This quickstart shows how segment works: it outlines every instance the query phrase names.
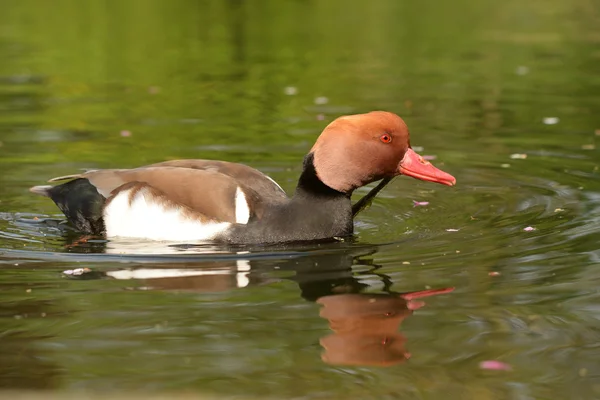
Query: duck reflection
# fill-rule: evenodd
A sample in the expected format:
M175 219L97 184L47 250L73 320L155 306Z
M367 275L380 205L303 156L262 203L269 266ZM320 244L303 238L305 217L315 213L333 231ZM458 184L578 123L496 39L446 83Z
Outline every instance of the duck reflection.
M399 327L402 321L425 304L413 299L415 298L450 292L452 288L408 293L403 295L387 294L344 294L320 297L316 302L322 305L320 316L328 320L330 328L334 333L321 339L320 344L325 350L322 356L323 361L331 364L342 365L355 365L388 366L400 363L409 358L410 354L405 348L406 339L399 331Z
M374 248L361 249L346 247L320 253L310 251L287 260L251 259L234 259L182 264L175 268L163 266L121 269L105 272L106 277L123 280L135 280L141 285L136 288L147 290L188 290L204 292L215 292L268 283L280 279L272 277L273 268L290 274L283 279L294 280L300 289L302 298L321 305L320 316L328 321L332 333L320 339L320 343L323 348L322 359L326 363L338 365L373 366L389 366L404 362L411 356L406 349L406 337L398 330L403 320L425 305L421 298L452 292L453 288L445 288L405 293L396 293L391 290L393 283L390 277L378 272L379 266L373 263L371 256L377 252ZM355 272L357 268L364 272Z
M390 277L377 271L381 267L368 258L376 253L376 249L366 250L359 254L329 254L316 259L309 259L297 261L294 266L296 274L295 279L302 292L302 297L321 305L320 316L329 321L329 326L333 333L320 339L320 343L323 348L322 359L326 363L338 365L373 366L389 366L401 363L411 356L405 348L406 339L399 330L402 321L426 304L420 298L451 292L454 288L445 288L405 293L396 293L391 290L393 283ZM352 270L353 266L369 267L366 272L355 274ZM368 289L373 290L378 283L382 286L379 293L362 293Z
M408 359L410 355L405 349L406 338L398 331L400 323L412 313L404 299L388 295L376 294L342 294L322 297L316 301L322 305L320 316L328 320L330 327L334 333L321 339L320 344L325 350L322 356L323 361L333 364L344 365L392 365Z
M249 276L250 266L248 260L222 260L202 263L202 268L198 268L198 263L184 263L175 268L169 266L148 268L131 268L102 272L103 276L120 280L134 280L136 284L135 289L142 290L166 290L208 292L220 292L248 286L250 282ZM64 271L69 275L89 276L95 272L90 271L74 271Z

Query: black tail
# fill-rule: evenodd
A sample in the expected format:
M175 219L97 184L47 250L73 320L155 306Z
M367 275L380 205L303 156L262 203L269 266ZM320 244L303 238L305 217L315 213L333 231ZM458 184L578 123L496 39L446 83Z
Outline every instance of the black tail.
M50 197L65 215L70 223L74 225L76 229L82 232L96 235L104 233L105 229L102 217L102 208L106 200L88 180L84 178L78 178L57 186L37 186L30 189L31 192L45 196Z

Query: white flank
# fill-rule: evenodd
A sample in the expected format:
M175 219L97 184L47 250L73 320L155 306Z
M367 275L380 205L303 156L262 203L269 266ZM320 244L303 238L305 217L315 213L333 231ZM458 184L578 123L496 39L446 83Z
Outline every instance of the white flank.
M243 191L239 186L236 190L235 203L235 212L236 222L240 224L247 224L250 217L250 211L248 203L245 195Z
M146 188L138 191L130 205L129 198L130 189L117 194L104 210L104 219L107 237L119 237L140 238L154 240L183 241L187 242L192 241L210 240L220 233L224 232L231 224L226 222L203 222L183 216L180 208L168 208L154 201Z

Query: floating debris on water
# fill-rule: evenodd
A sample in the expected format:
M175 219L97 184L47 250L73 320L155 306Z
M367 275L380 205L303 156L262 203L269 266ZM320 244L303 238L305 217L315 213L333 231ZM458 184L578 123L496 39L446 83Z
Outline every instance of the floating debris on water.
M67 270L63 271L63 274L71 276L79 276L84 274L85 273L91 272L91 269L87 268L75 268L77 269Z
M492 370L501 370L508 371L512 370L512 367L508 364L500 361L494 360L486 360L488 361L484 361L480 362L479 366L481 369Z
M490 276L499 276L501 275L500 272L496 271L492 271L487 274Z
M510 168L511 166L511 165L507 163L504 163L500 165L502 168Z
M543 123L547 125L551 125L558 124L560 121L561 120L557 117L546 117L543 119Z
M528 232L533 231L537 230L536 229L536 228L529 226L527 228L526 226L523 230Z
M284 93L287 95L292 96L297 94L298 93L298 89L296 87L292 86L288 86L284 88Z
M557 208L553 211L556 213L557 212L562 212L565 210L562 208Z
M596 148L595 144L585 144L581 146L582 149L587 150L594 150Z
M128 130L123 130L120 132L120 136L125 137L129 137L133 134Z
M429 205L429 202L425 201L417 201L413 200L413 204L415 207L418 206L425 206Z
M448 232L458 232L459 230L460 229L449 228L445 230Z
M329 101L329 99L327 97L323 96L319 96L314 99L314 103L318 105L323 105L328 103Z
M516 74L522 76L527 74L531 71L530 70L527 66L518 66L515 71Z
M527 158L527 154L523 153L513 153L515 154L511 154L510 157L512 159L525 159Z

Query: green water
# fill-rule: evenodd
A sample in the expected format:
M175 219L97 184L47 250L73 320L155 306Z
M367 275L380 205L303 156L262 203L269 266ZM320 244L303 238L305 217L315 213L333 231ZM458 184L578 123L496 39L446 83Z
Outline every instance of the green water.
M600 136L600 6L591 0L479 1L240 1L149 1L2 0L0 10L0 389L19 391L212 394L220 396L318 399L591 399L600 397L600 195L598 140ZM78 236L60 229L61 214L51 202L26 191L50 178L86 169L130 167L176 158L211 158L242 162L266 172L289 192L294 188L304 156L324 126L336 116L384 108L402 115L411 129L411 143L459 181L454 188L403 178L394 180L356 221L356 242L296 247L235 249L206 246L201 248L128 241L77 243ZM404 302L399 294L430 289L455 288L450 293ZM511 370L485 370L479 364L488 360L502 361ZM165 271L196 274L188 277L138 278ZM62 272L83 267L90 271L77 279Z

